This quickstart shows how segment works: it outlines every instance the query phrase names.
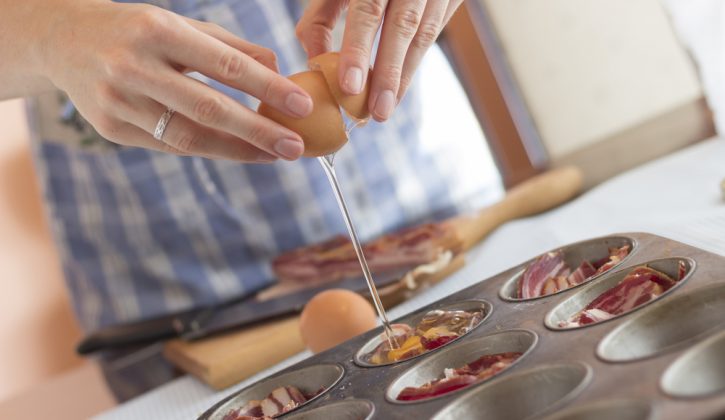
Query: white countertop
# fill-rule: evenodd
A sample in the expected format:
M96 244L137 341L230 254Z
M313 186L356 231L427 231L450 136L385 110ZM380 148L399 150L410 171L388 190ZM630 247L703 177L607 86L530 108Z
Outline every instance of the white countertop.
M725 177L725 141L719 139L706 141L623 174L601 185L568 204L546 214L509 223L497 230L485 241L470 252L465 267L444 282L428 290L390 311L391 318L395 318L493 275L547 250L576 241L619 232L640 231L658 234L725 256L725 201L719 185ZM221 398L255 381L307 357L309 353L301 353L235 386L221 392L215 392L199 381L189 376L182 377L99 416L98 419L193 419Z

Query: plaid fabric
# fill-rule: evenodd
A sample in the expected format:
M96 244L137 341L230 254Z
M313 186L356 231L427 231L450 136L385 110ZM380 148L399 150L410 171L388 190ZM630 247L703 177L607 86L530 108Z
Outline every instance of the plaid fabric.
M344 225L323 171L314 159L258 165L180 157L134 148L118 147L98 139L97 135L57 93L35 98L30 107L35 136L35 156L54 234L59 245L65 274L79 320L87 330L106 325L127 322L251 294L273 282L268 261L280 252L345 232ZM476 188L460 189L448 169L454 162L439 160L441 150L455 147L455 139L442 138L439 146L422 148L417 143L419 111L413 89L390 121L384 124L372 123L353 132L350 142L339 154L335 161L351 211L362 238L367 239L404 225L457 212L469 197L482 194L484 179ZM157 4L196 19L216 22L247 40L273 49L278 54L281 71L285 75L305 68L306 57L294 36L294 26L302 8L297 1L269 0L167 0ZM251 106L257 106L239 91L210 82L213 86Z

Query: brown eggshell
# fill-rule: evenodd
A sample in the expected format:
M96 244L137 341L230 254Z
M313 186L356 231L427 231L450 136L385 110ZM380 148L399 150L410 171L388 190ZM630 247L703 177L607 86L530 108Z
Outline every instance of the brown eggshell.
M369 94L369 88L371 84L371 76L372 72L368 71L367 78L363 91L359 94L355 95L349 95L341 91L338 73L339 65L339 52L328 52L317 56L310 59L308 63L310 69L321 71L324 75L330 90L342 108L351 116L356 119L361 120L369 118L370 114L367 101Z
M301 315L299 325L302 338L304 343L312 352L317 353L333 347L351 338L368 331L376 326L377 320L374 309L368 301L357 293L343 289L331 289L322 292L313 297L306 305Z
M306 71L289 76L289 79L304 89L313 98L313 112L305 118L293 118L263 103L259 105L258 113L298 133L303 139L305 146L304 156L311 157L323 156L336 152L346 143L347 137L340 109L331 93L321 72L315 71Z

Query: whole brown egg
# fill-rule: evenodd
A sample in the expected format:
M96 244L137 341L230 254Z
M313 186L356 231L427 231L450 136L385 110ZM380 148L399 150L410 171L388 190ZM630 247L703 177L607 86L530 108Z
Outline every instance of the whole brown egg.
M341 289L331 289L322 292L313 297L306 305L301 315L299 325L301 335L304 343L312 352L317 353L333 347L351 338L368 331L376 326L377 320L375 312L371 304L364 298L358 294L349 290Z

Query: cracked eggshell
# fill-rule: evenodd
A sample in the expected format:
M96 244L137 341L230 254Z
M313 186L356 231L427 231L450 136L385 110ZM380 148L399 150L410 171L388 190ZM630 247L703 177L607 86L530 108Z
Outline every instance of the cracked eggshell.
M338 104L330 91L322 73L318 71L308 71L290 75L288 78L306 91L311 97L313 101L313 111L306 118L297 118L288 116L266 104L259 104L258 113L298 133L304 141L305 149L303 156L310 157L324 156L335 152L341 148L347 141L344 123Z
M348 95L341 90L338 76L339 74L339 52L328 52L309 59L308 65L310 69L321 71L324 75L331 92L339 104L348 115L357 120L366 120L370 115L368 104L369 88L371 84L371 76L372 72L368 70L367 79L363 90L360 94L354 95Z

